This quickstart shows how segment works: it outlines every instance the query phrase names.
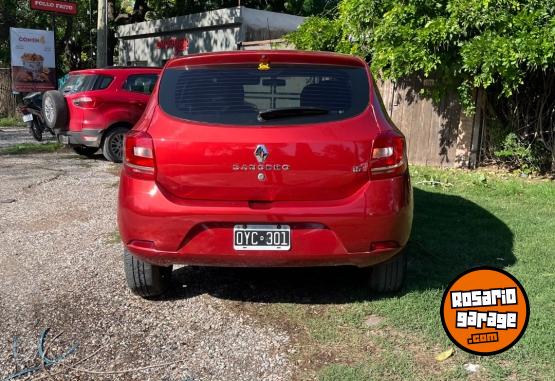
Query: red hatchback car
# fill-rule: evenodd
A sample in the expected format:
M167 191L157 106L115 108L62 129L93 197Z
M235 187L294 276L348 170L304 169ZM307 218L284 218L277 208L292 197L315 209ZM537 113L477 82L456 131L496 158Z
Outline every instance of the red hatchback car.
M120 182L118 219L121 236L124 243L124 266L129 287L138 294L148 298L163 293L169 284L173 264L212 266L319 266L352 265L369 269L369 289L384 292L400 290L405 275L406 261L403 251L411 231L413 204L404 137L386 117L367 64L359 58L331 53L286 51L243 51L192 55L175 59L167 64L142 117L125 139L125 159Z
M43 97L43 113L46 124L53 129L61 142L72 147L76 153L86 156L94 155L100 148L106 159L115 162L121 162L123 157L123 142L124 134L132 127L142 115L162 68L120 67L112 68L89 69L70 72L67 80L60 91L47 91Z

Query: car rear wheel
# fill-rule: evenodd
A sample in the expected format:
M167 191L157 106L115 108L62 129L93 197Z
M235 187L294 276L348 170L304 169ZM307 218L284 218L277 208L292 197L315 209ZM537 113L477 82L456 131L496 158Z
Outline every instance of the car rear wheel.
M125 127L115 127L109 131L104 138L102 149L104 157L108 160L113 162L118 163L122 162L123 158L123 144L125 135L129 129Z
M44 92L42 107L42 112L45 123L50 129L61 129L66 127L68 120L68 111L66 101L64 96L61 92L54 90Z
M73 146L72 148L74 152L78 154L79 155L89 157L95 154L98 150L98 148L97 147L77 146Z
M169 288L171 281L172 266L167 267L157 266L138 259L126 249L124 251L124 267L127 283L132 292L145 298L150 298L158 296L164 293Z
M380 293L396 292L400 290L404 283L406 271L406 256L404 250L391 259L383 263L374 266L369 269L370 274L369 285L370 291Z

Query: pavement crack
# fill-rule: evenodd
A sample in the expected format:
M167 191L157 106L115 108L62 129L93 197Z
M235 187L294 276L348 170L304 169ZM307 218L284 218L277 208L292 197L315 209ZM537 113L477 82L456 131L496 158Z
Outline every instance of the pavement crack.
M66 172L64 171L59 171L57 172L59 173L54 176L47 178L36 183L33 183L28 185L23 189L32 189L45 184L55 181L61 177L62 176L66 174Z

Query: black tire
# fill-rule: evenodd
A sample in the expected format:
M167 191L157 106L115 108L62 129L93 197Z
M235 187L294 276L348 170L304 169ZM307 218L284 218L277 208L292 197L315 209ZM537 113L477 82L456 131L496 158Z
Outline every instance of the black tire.
M125 135L129 130L127 127L120 126L122 127L116 127L108 131L104 137L102 147L102 151L105 158L109 161L116 163L121 163L123 159L123 143Z
M369 269L370 273L369 285L370 291L378 293L385 293L396 292L400 290L404 283L406 272L406 256L404 250L391 259L383 263L374 266Z
M165 292L169 287L171 283L172 266L168 267L157 266L140 260L133 256L126 248L124 251L124 267L127 283L132 292L144 298L151 298L159 296Z
M66 101L64 96L61 92L54 90L44 92L42 103L42 112L44 121L47 126L52 129L63 129L67 126L68 120L68 111Z
M35 140L39 141L39 142L43 140L43 137L42 130L38 124L39 122L35 120L31 120L33 121L27 122L30 134L32 135Z
M76 146L73 146L72 148L75 153L82 156L90 157L95 154L98 150L98 147L77 146Z

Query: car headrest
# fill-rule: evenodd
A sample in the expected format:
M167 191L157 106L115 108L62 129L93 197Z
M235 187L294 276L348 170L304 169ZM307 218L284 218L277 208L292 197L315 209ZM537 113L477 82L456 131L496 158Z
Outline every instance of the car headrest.
M319 83L307 85L302 91L300 95L300 107L313 107L324 108L331 111L336 111L348 109L351 105L352 98L350 85L345 82L337 80L327 80Z

